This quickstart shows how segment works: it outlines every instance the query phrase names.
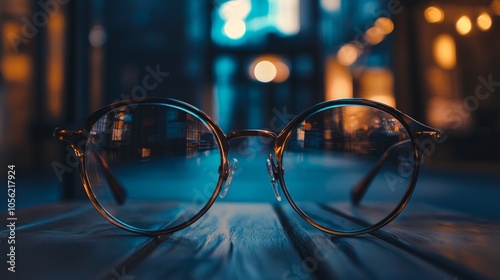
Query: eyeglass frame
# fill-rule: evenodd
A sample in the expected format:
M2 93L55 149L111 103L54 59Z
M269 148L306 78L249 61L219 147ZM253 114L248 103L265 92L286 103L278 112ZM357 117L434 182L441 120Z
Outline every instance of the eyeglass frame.
M210 209L230 175L231 169L228 157L230 149L230 140L245 137L259 137L272 138L274 142L274 152L275 164L272 153L268 156L272 163L272 170L274 177L278 179L281 190L294 210L302 218L317 229L333 235L346 237L360 235L374 231L386 225L399 215L407 204L414 190L417 181L421 158L423 152L415 143L416 139L427 138L440 139L442 131L423 124L400 111L385 104L366 99L358 98L341 99L325 101L312 106L303 111L296 116L277 134L273 131L262 129L254 129L234 130L226 135L215 121L204 112L192 105L176 99L156 97L151 97L140 100L130 99L116 102L108 105L96 111L77 123L83 122L84 129L72 130L65 128L55 128L54 137L59 140L69 144L79 159L80 176L86 193L94 207L103 217L114 225L124 230L139 234L154 236L172 233L185 228L196 222ZM194 116L208 127L215 138L220 149L221 163L219 167L219 177L214 192L208 201L195 216L172 228L156 230L143 230L127 224L112 215L99 203L88 178L85 160L88 136L93 126L100 118L118 108L135 106L140 104L165 105L178 109ZM403 196L394 210L383 219L371 226L360 230L344 231L333 230L325 227L316 222L300 209L293 200L287 189L284 177L285 170L282 164L284 148L294 129L302 122L311 116L325 110L346 106L362 106L377 109L388 114L396 119L406 130L412 144L413 162L413 173ZM98 156L98 160L105 171L105 175L112 188L119 188L112 191L119 204L121 194L120 183L115 179L105 161L102 157ZM357 185L359 186L362 180L368 181L361 193L361 197L370 183L367 177L376 174L379 168L373 168ZM387 151L375 166L379 166ZM275 194L280 201L279 196L275 189ZM354 204L360 203L351 199Z

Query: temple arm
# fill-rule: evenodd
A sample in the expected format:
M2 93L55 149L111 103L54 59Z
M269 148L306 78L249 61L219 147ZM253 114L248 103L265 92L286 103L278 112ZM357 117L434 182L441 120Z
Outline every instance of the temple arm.
M104 172L105 177L109 185L114 198L118 205L122 205L126 202L127 193L125 189L121 184L116 178L109 167L106 161L98 151L94 150L94 154L97 157L98 161Z
M355 185L351 192L351 201L354 205L358 205L371 184L373 180L388 158L391 156L398 146L411 142L412 140L408 139L396 143L388 148L385 152L379 159L371 170Z
M96 149L92 149L93 153L96 157L99 164L101 166L111 191L115 200L118 205L122 205L126 202L127 193L125 189L121 184L116 178L109 167L106 161L103 157ZM69 143L79 158L83 155L80 150L76 148L81 141L86 141L81 131L74 131L56 128L54 133L54 137L59 140Z

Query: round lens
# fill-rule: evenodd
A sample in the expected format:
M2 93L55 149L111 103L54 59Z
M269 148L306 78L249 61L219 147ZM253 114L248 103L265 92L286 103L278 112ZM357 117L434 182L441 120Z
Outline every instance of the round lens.
M393 216L409 193L414 169L415 151L408 132L403 124L387 112L372 107L348 105L328 108L307 117L294 128L286 143L282 158L282 164L285 170L284 178L286 185L285 191L300 211L322 227L339 232L352 233L366 230Z
M213 198L217 185L220 180L218 169L221 164L221 151L214 133L205 122L196 116L176 107L169 105L135 104L117 108L98 119L91 128L86 147L84 166L88 183L95 198L105 214L128 229L146 231L164 231L190 222Z

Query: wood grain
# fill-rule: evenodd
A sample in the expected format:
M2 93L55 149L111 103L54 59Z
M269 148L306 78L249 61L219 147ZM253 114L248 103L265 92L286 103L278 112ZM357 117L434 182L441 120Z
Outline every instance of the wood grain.
M301 219L285 201L279 204L259 203L232 203L216 202L206 215L193 225L179 232L155 238L130 234L111 225L88 204L73 203L44 206L19 212L16 234L16 274L8 272L4 263L0 274L0 279L253 279L442 279L500 279L500 269L497 264L500 257L500 225L492 221L425 205L413 204L388 226L371 234L353 238L341 238L332 236L319 231ZM8 232L4 229L0 234L2 256L7 250L6 239Z

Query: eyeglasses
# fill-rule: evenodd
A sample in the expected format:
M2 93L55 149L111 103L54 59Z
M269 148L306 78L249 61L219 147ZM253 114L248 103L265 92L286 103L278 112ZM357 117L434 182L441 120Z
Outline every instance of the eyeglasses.
M213 120L200 110L186 103L174 99L148 98L140 101L126 100L112 104L97 111L77 124L55 130L54 137L69 144L80 161L81 178L87 195L94 206L109 222L125 230L140 234L159 235L178 231L192 224L207 212L218 196L226 196L238 164L237 160L228 158L231 139L243 137L262 137L274 142L274 155L270 154L265 163L276 199L280 202L282 193L299 216L318 229L334 235L349 236L371 232L387 224L399 214L408 202L414 189L423 152L418 142L440 137L440 131L424 125L395 109L384 104L362 99L348 99L328 101L313 106L298 115L278 134L268 130L243 130L233 131L226 135Z

